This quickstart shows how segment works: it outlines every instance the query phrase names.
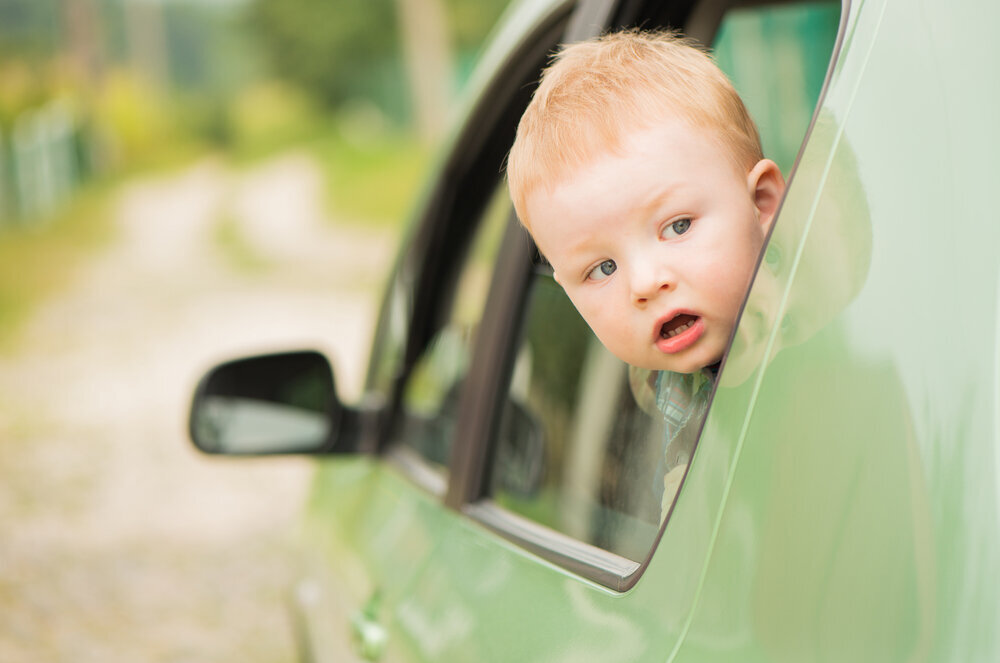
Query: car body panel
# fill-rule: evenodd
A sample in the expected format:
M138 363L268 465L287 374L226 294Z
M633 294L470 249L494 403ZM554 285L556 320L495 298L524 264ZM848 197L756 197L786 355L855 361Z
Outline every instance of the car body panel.
M832 319L815 336L761 364L750 385L717 392L701 448L730 441L735 448L725 507L715 523L718 532L697 607L678 660L752 660L739 643L766 660L994 660L998 655L994 625L1000 621L995 580L998 576L996 477L996 396L998 224L982 222L995 206L980 177L996 170L997 130L985 115L997 101L1000 55L986 32L973 29L972 22L988 26L998 11L980 2L975 20L937 22L939 11L889 1L857 3L847 25L847 36L812 136L793 179L777 227L795 221L798 261L777 299L759 274L746 311L785 306L770 319L811 308ZM837 200L865 201L850 213L870 213L870 240L861 229L845 231L850 254L871 253L869 266L837 258L836 238L824 230ZM846 306L833 282L858 279L859 291ZM766 336L768 357L783 343L775 325ZM692 467L691 485L708 470L699 459ZM802 183L822 193L800 199ZM800 304L807 295L829 300Z

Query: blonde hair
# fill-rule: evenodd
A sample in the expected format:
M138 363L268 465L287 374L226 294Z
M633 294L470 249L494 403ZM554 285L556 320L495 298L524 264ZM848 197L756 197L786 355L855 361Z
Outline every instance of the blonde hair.
M627 30L565 47L544 72L539 86L520 121L507 164L508 185L519 218L528 227L525 205L526 197L539 186L552 187L573 168L581 166L601 152L618 150L626 132L650 128L671 116L713 133L739 166L748 170L763 157L756 126L729 80L704 51L690 41L674 33Z

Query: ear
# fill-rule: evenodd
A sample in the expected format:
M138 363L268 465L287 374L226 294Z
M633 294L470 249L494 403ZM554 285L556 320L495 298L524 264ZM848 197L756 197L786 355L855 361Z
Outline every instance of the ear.
M759 220L765 231L769 229L777 212L785 190L785 180L776 163L769 159L761 159L749 172L747 178L748 191L749 191L759 215Z

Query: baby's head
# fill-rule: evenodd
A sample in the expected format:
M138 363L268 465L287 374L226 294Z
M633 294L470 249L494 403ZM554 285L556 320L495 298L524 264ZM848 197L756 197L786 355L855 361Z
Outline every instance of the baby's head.
M693 372L718 362L724 354L768 229L780 202L785 183L776 164L763 158L755 125L728 80L704 52L671 34L624 32L567 47L547 71L520 123L508 162L508 183L518 215L551 265L555 276L591 328L610 351L629 364L648 369Z

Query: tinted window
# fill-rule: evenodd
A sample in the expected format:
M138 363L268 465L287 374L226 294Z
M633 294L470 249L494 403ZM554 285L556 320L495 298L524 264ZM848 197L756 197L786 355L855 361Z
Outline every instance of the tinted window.
M535 436L514 437L503 432L493 475L493 495L500 505L570 536L633 559L643 557L656 534L661 518L662 471L658 472L662 433L661 420L644 412L629 387L629 368L610 354L595 337L551 276L542 267L535 279L529 299L527 321L512 380L510 400L526 410L536 423Z

